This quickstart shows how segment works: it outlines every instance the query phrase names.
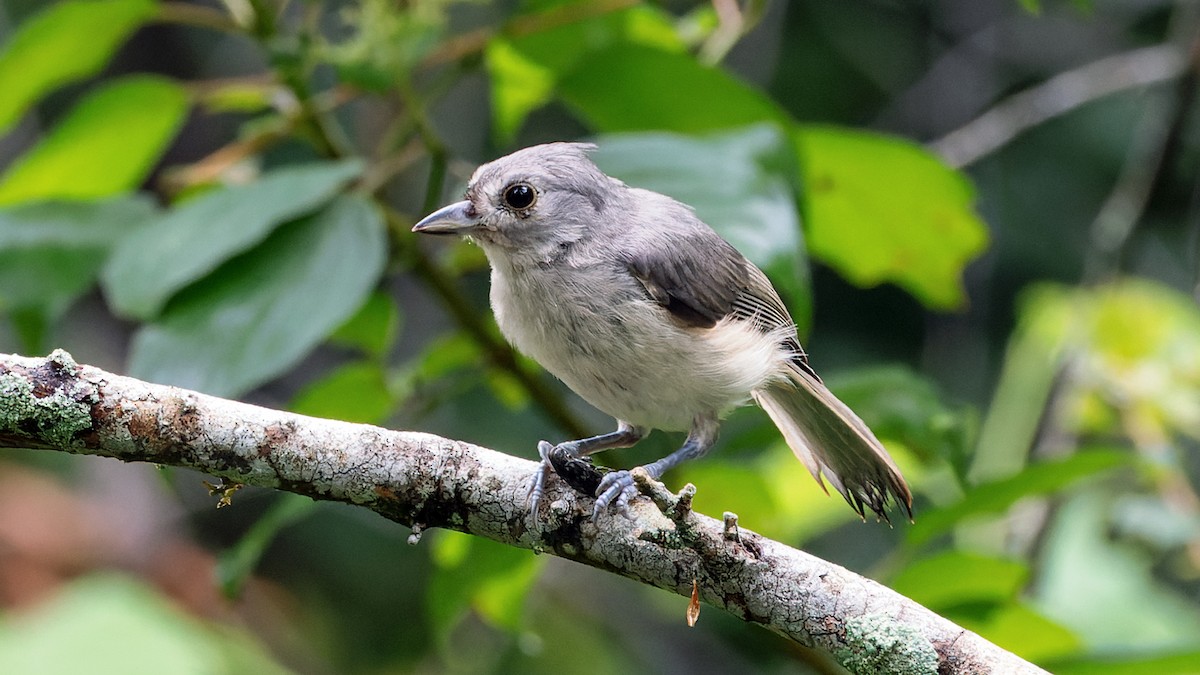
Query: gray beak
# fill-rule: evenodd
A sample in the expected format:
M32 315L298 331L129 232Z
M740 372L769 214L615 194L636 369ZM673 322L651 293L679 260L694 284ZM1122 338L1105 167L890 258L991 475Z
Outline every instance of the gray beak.
M428 215L413 226L412 232L434 234L467 234L480 224L470 201L460 201L444 207Z

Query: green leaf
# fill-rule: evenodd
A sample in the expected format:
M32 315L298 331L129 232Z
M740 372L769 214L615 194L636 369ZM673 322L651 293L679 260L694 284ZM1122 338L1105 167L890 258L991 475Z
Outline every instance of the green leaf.
M228 397L235 397L289 369L354 312L377 282L385 264L386 244L382 219L373 204L363 196L340 196L322 211L282 228L255 249L232 260L207 279L182 294L155 323L144 326L134 337L129 369L133 376Z
M13 164L0 180L0 204L56 199L90 199L110 196L136 188L141 184L167 147L184 121L189 107L188 96L181 86L161 77L141 75L118 79L89 94L41 141Z
M1081 646L1080 640L1068 629L1024 605L1012 604L988 614L986 618L979 620L964 617L960 619L962 626L978 633L986 639L1028 660L1036 661L1060 657L1077 652Z
M548 102L552 97L556 81L554 71L527 58L507 40L497 38L489 41L485 54L485 63L490 76L493 128L498 144L505 144L514 137L528 114Z
M103 283L109 302L118 313L129 317L147 319L156 316L172 296L185 286L207 275L228 259L257 245L281 224L315 210L334 196L345 182L357 175L364 165L358 159L336 162L323 162L285 168L271 172L249 185L224 187L204 194L176 207L125 238L117 247L103 272Z
M792 308L802 334L807 329L811 308L810 289L796 199L791 186L795 184L795 169L783 135L774 126L760 125L700 138L667 133L635 133L604 135L597 138L598 148L591 155L603 171L632 185L664 193L695 208L696 214L770 276Z
M442 529L434 541L432 556L435 565L426 596L431 620L438 635L445 640L468 609L472 609L493 626L514 632L521 628L524 614L524 599L542 567L543 559L525 551L484 539Z
M400 312L391 296L384 292L378 291L371 294L353 317L334 332L330 337L330 341L335 344L358 349L374 358L380 358L386 355L393 343L400 326Z
M679 488L686 482L697 486L694 505L697 512L713 514L729 511L738 513L740 525L770 537L785 536L791 532L779 531L780 507L773 497L771 486L773 477L763 472L758 465L746 465L716 458L703 462L688 463L682 471L682 478L671 481L672 487ZM816 488L815 482L811 487Z
M1013 477L975 486L960 502L921 513L909 530L909 541L916 546L949 530L967 518L984 515L994 515L1002 513L1023 497L1054 493L1079 480L1132 463L1133 459L1129 453L1115 450L1089 450L1061 459L1031 465Z
M1200 658L1200 650L1175 651L1162 650L1163 653L1144 654L1132 656L1101 655L1041 663L1050 671L1058 675L1094 675L1098 673L1105 675L1195 675Z
M1122 279L1101 286L1078 288L1049 284L1037 285L1022 294L1018 329L1010 340L1001 376L981 437L972 473L978 479L1010 474L1021 466L1038 429L1041 412L1062 368L1065 355L1071 355L1072 376L1061 396L1062 424L1079 434L1096 436L1122 434L1134 441L1167 437L1177 433L1200 437L1200 364L1194 356L1200 352L1200 311L1192 297L1163 285L1143 279Z
M982 556L956 551L947 551L915 562L904 568L889 584L892 589L939 613L956 606L968 603L1003 603L1011 600L1019 594L1029 575L1028 566L1016 561Z
M246 631L225 630L187 615L174 604L149 587L131 579L114 575L94 575L74 580L53 594L47 602L18 614L8 614L0 624L0 659L6 675L44 675L50 673L88 673L92 675L126 675L136 673L188 673L207 674L242 673L283 674L289 671L273 661L262 646L249 639Z
M329 374L305 387L295 398L289 407L293 412L318 417L373 424L382 423L393 410L395 402L388 388L383 367L376 362L362 362L343 365Z
M765 122L788 123L787 115L770 98L720 69L703 66L687 54L667 52L645 46L621 44L584 55L576 67L560 81L559 96L597 131L665 130L692 133L745 126Z
M1032 588L1034 604L1046 615L1075 631L1088 643L1112 653L1156 647L1163 650L1194 649L1200 646L1200 611L1190 590L1171 583L1161 572L1169 559L1143 547L1122 545L1111 537L1111 510L1117 495L1115 490L1098 487L1081 490L1061 502L1044 537L1040 551L1037 584Z
M964 266L984 250L989 239L985 226L973 210L973 190L966 177L941 163L937 158L911 142L888 136L833 127L805 125L795 131L806 188L804 195L810 252L854 283L865 287L892 281L933 309L948 309L962 306L966 300L961 278Z
M574 21L518 36L497 36L489 41L484 53L485 64L490 78L493 124L498 146L509 143L529 113L552 100L558 79L570 71L585 54L617 44L626 45L637 44L680 53L685 48L676 33L670 17L658 7L639 5L621 11L609 12L581 21ZM542 20L537 12L513 19L513 25ZM551 7L550 12L562 11Z
M0 54L0 109L0 134L5 133L29 107L46 94L65 84L88 77L101 70L115 51L135 29L156 13L157 4L149 0L107 0L103 2L91 1L67 1L54 4L21 25Z
M105 255L114 242L130 228L152 216L155 210L151 200L142 197L130 196L105 201L46 203L0 208L0 311L35 308L49 318L55 318L94 283Z
M225 596L232 599L240 596L242 589L269 545L283 529L301 520L316 509L317 503L310 498L290 493L280 493L269 509L259 517L235 545L224 551L218 556L215 572L217 582Z
M1010 476L1022 467L1037 434L1043 411L1061 367L1061 361L1067 345L1067 335L1072 329L1074 312L1072 299L1062 286L1038 285L1022 292L1019 304L1019 322L1010 339L994 395L981 429L980 437L969 475L976 481L991 480Z

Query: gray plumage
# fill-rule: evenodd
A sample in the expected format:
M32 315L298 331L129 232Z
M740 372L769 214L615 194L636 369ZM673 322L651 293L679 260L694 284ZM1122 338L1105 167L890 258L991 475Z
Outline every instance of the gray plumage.
M683 461L704 454L715 441L721 416L754 399L778 426L789 446L820 484L823 475L861 516L867 507L885 519L888 500L893 497L911 514L911 494L893 461L866 425L825 387L808 362L786 308L764 274L697 217L690 208L664 195L628 186L602 173L587 156L588 144L555 143L527 148L479 167L468 185L466 200L446 207L418 222L413 231L467 235L481 245L492 267L491 304L504 336L594 406L618 420L618 431L557 446L569 456L584 456L603 449L633 445L652 429L690 432L680 450L644 467L655 479ZM597 490L596 516L612 504L623 510L635 491L628 471L607 474ZM530 492L534 510L550 468L548 443L539 446L544 462Z

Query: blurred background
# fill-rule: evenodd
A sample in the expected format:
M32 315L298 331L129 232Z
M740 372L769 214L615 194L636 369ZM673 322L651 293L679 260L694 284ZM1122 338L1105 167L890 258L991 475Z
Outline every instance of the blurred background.
M487 308L487 261L469 243L418 238L408 231L417 218L458 196L475 165L538 141L593 140L599 166L627 182L679 197L768 272L794 312L814 366L890 447L915 489L916 523L866 524L815 485L757 408L732 414L712 455L665 477L672 489L693 481L701 513L738 512L743 525L876 579L1056 673L1200 673L1200 314L1196 304L1200 248L1200 4L1192 0L715 0L711 2L362 0L0 1L0 351L37 355L62 346L81 363L295 412L432 432L533 458L536 443L607 431L612 423L503 343ZM364 510L255 489L238 491L224 509L195 472L40 451L0 451L0 660L6 673L177 673L840 672L835 663L709 607L689 629L684 599L582 566L439 530L408 546L408 530ZM602 461L625 468L663 455L682 439L658 432L635 449L604 453Z

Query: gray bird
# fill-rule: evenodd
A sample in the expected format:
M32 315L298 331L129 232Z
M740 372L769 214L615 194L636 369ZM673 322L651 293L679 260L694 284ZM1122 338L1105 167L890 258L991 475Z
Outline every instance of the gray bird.
M830 392L810 366L789 313L764 273L694 215L690 207L661 194L633 187L604 174L588 157L589 144L554 143L526 148L477 168L468 185L465 199L430 214L413 227L413 232L465 235L482 247L491 265L491 304L501 332L517 349L533 358L588 402L618 420L615 432L558 444L539 443L542 464L529 493L534 515L551 467L551 454L579 459L601 450L632 446L654 429L689 432L680 449L643 467L654 480L681 463L705 454L716 441L721 416L753 400L767 412L792 450L824 489L823 475L862 517L866 506L886 520L885 506L893 497L911 515L911 493L891 457L862 420ZM595 518L612 504L624 514L636 491L629 470L606 473L596 490Z

